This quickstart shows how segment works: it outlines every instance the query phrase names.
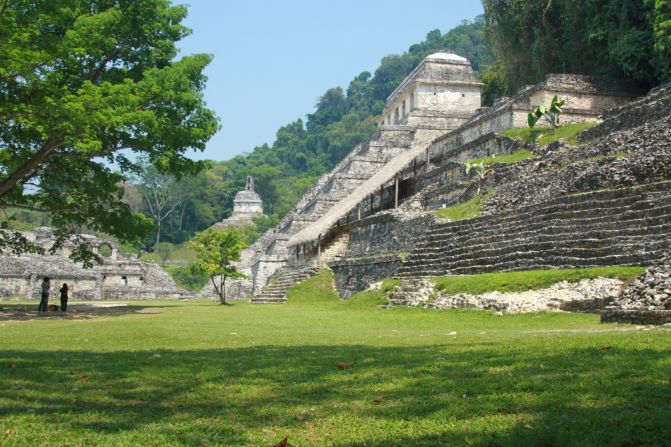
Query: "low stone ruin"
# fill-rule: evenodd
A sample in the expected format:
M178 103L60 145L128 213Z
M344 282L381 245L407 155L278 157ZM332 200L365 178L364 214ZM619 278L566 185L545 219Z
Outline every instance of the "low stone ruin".
M645 324L656 324L671 323L671 254L667 254L657 263L649 268L632 282L630 286L626 288L616 300L602 312L601 318L602 322L619 322Z
M76 241L67 241L57 253L47 255L25 254L18 256L0 253L0 300L19 297L34 300L39 299L39 287L43 277L50 277L52 285L51 293L55 296L62 283L67 283L71 290L71 299L92 300L112 299L117 300L173 299L193 298L193 294L176 286L170 275L161 269L157 264L139 261L134 254L121 253L116 242L85 234L76 236ZM103 263L87 269L68 258L75 245L83 241L102 257ZM55 240L54 230L45 227L22 233L27 239L46 250L51 248Z

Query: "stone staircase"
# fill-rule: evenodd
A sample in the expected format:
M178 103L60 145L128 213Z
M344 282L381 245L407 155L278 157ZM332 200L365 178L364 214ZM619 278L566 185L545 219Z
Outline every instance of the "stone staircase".
M419 304L425 302L432 291L432 284L428 279L422 278L409 278L401 281L401 282L393 291L389 293L389 298L387 304L381 307L391 307L411 305L414 306Z
M320 270L316 267L308 266L309 267L291 268L283 268L276 273L259 295L252 297L251 304L280 304L286 302L286 293L289 288L317 274Z
M318 262L319 266L326 266L330 263L338 260L345 252L348 246L349 240L349 233L346 232L339 235L327 245L322 247L321 255Z
M453 274L468 274L499 271L646 264L671 244L671 182L661 182L652 185L563 196L543 204L457 222L436 223L430 228L397 273L398 277L414 277Z

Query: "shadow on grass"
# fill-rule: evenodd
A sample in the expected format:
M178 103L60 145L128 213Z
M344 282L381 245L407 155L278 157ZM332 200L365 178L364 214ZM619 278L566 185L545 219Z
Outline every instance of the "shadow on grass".
M83 320L88 320L102 317L119 316L133 314L141 314L148 315L161 313L161 305L128 305L124 303L118 304L102 302L98 303L69 303L67 312L60 311L59 301L54 302L50 306L57 305L59 310L50 310L46 312L37 311L38 303L32 304L16 304L0 303L0 322L43 320L48 319Z
M671 348L652 350L626 348L574 347L558 351L540 346L502 348L479 343L458 346L402 347L335 346L267 347L193 351L57 352L8 351L0 353L0 419L15 417L33 419L46 427L58 427L75 437L96 432L98 445L113 444L113 437L125 433L158 431L166 445L202 445L204 437L222 445L269 445L274 436L279 440L286 434L293 445L400 446L467 445L478 446L662 446L671 444L669 362ZM353 362L350 366L338 370L337 362Z

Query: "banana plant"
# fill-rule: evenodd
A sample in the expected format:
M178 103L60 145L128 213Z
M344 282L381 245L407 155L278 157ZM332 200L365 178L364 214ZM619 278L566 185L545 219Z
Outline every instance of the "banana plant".
M542 104L536 107L533 111L528 114L528 123L530 128L534 128L537 123L541 118L545 118L553 131L559 124L559 117L562 112L561 108L565 105L565 100L559 99L556 94L552 99L552 100L549 106Z
M477 195L479 196L481 193L481 189L485 179L494 173L493 169L487 167L484 162L480 161L480 162L473 163L469 161L465 161L465 173L468 175L472 169L478 178L478 184Z

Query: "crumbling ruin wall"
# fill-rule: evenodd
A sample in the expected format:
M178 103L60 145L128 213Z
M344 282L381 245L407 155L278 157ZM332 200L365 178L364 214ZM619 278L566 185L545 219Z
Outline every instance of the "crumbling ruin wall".
M86 241L94 249L107 245L112 248L112 254L108 257L103 257L103 263L86 269L68 258L72 243L66 242L64 249L53 255L43 255L25 254L20 256L0 255L0 298L21 297L29 299L38 299L40 284L44 276L51 279L51 296L56 297L63 282L67 283L71 291L72 299L98 300L103 299L158 299L191 298L193 294L177 287L171 277L156 264L139 261L132 255L120 253L115 243L90 235L78 235L76 241ZM54 240L54 232L48 228L39 228L32 232L23 233L27 238L45 249L50 248Z

